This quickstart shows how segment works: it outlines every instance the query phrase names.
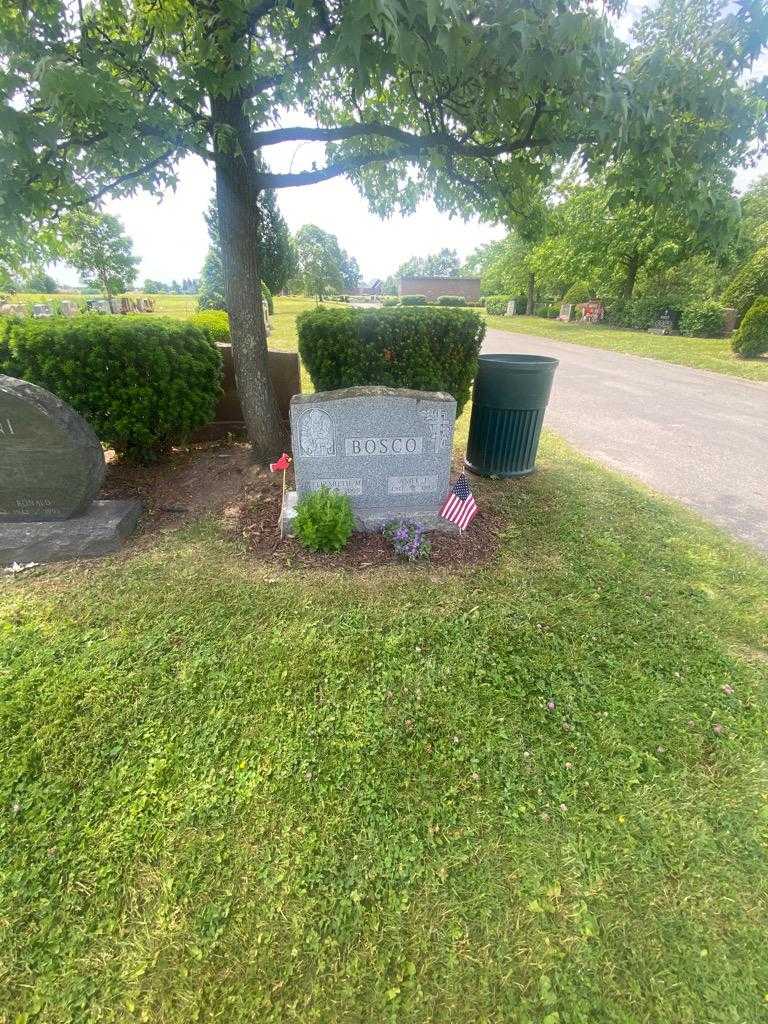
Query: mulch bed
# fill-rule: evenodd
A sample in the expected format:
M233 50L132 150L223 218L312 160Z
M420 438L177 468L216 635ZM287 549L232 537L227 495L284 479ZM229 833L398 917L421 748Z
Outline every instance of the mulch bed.
M280 539L277 527L282 498L282 473L273 474L251 462L249 448L245 444L223 442L175 450L159 464L146 467L132 466L108 459L107 477L100 498L141 498L145 509L137 535L180 527L206 514L218 519L226 536L246 542L248 553L254 560L288 568L365 569L404 563L394 556L391 543L379 534L353 534L345 550L327 555L306 550L295 538ZM487 563L495 557L504 520L493 502L493 484L472 477L472 486L481 509L468 531L461 536L430 532L432 548L427 564L437 567L459 568ZM461 463L455 459L454 475L460 471Z

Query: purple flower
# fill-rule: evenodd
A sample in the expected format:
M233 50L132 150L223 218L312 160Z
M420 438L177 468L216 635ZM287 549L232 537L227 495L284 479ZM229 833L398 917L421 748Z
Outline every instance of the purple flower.
M548 711L552 711L556 709L556 704L554 700L549 700L546 706Z

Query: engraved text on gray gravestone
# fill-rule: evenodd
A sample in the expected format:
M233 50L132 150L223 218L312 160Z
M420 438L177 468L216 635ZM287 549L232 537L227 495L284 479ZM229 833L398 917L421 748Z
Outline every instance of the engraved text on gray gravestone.
M298 496L324 486L349 496L359 529L375 529L395 518L413 518L433 527L443 526L436 514L449 488L449 481L456 402L447 394L380 387L362 387L294 397L291 402L291 423L295 474Z

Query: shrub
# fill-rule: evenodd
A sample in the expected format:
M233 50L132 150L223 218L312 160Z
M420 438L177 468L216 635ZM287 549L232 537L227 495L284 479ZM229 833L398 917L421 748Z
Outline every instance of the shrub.
M733 335L732 342L732 350L743 357L755 357L768 352L768 295L757 298L744 316L740 326Z
M385 307L390 307L399 305L400 301L397 296L384 296L382 300L382 305Z
M684 308L680 320L680 332L685 335L714 338L723 336L725 329L725 308L717 302L710 301L692 303Z
M400 304L403 306L420 306L426 304L426 296L422 295L404 295L400 297Z
M467 301L463 296L453 295L443 295L438 298L437 303L439 306L450 307L461 307L467 305Z
M302 497L297 504L297 512L293 525L294 532L301 543L309 549L319 551L338 551L346 545L354 527L354 521L349 498L345 495L334 492L324 486L315 491Z
M616 299L606 307L606 313L605 322L610 325L645 330L655 325L667 309L671 315L673 323L676 327L681 316L682 308L679 301L668 297L645 296L629 300L623 299Z
M724 306L734 308L738 311L739 315L743 317L758 297L768 296L768 245L757 251L744 265L735 276L722 295L722 302Z
M230 336L228 315L226 311L209 309L200 311L189 317L188 322L205 331L212 342L225 343L230 343Z
M506 311L507 303L515 298L513 295L491 295L485 297L485 307L488 315L497 316L505 315Z
M145 462L212 420L220 391L221 357L202 329L183 321L145 316L117 317L83 315L76 319L10 320L0 331L0 372L25 379L48 389L75 408L90 423L100 440L124 455Z
M353 386L374 385L447 392L456 399L459 414L468 399L470 387L477 365L477 357L485 332L485 324L479 315L468 310L387 308L377 309L334 308L321 306L301 313L297 319L300 355L317 390L324 391Z
M565 293L562 300L564 303L577 304L587 302L594 297L593 291L587 283L583 282L575 282Z

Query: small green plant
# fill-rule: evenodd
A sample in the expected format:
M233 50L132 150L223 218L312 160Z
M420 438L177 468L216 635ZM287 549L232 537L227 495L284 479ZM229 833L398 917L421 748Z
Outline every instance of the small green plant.
M443 295L438 298L437 303L438 305L448 307L461 307L467 305L467 301L464 296L454 295Z
M756 357L768 353L768 297L758 297L747 312L740 326L734 334L732 341L733 351L745 358Z
M345 547L354 528L354 521L349 498L345 495L336 493L324 486L301 498L298 503L296 516L293 526L295 534L301 543L311 550L327 552L338 551Z
M425 305L427 301L425 295L404 295L400 297L400 304L403 306L418 306Z
M391 307L399 305L400 301L399 297L395 296L384 296L382 300L382 305L386 307Z
M431 551L431 543L422 525L412 521L400 519L391 521L385 525L383 532L385 537L392 542L395 554L410 561L414 561L428 558Z
M725 309L720 303L712 301L692 303L685 307L680 318L680 330L683 335L708 338L722 337L725 329Z

